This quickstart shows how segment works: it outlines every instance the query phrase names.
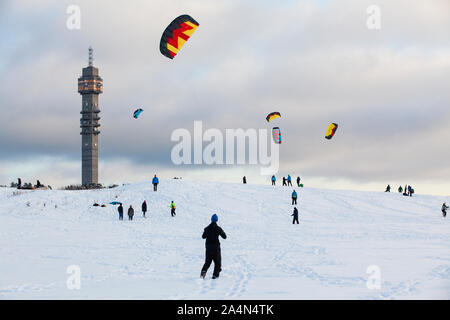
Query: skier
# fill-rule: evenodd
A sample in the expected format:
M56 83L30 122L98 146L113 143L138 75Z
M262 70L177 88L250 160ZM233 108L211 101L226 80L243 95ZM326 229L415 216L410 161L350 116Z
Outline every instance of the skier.
M283 181L282 185L285 186L287 186L286 182L286 178L284 177L283 176Z
M121 202L118 208L119 216L119 220L123 220L123 207Z
M273 175L271 179L272 183L272 185L275 185L276 179L275 175Z
M294 190L292 194L292 205L295 205L293 204L297 205L297 194L295 190Z
M291 176L289 175L288 174L287 180L287 184L288 186L292 186Z
M299 224L298 215L298 211L296 207L294 207L294 210L292 215L290 216L293 216L293 223L294 225L296 221L297 224Z
M444 202L442 206L442 210L441 208L443 216L444 217L446 217L446 212L447 214L446 210L449 209L449 205L448 207L445 202Z
M128 212L129 220L132 220L133 218L134 212L134 208L133 210L132 205L130 205L130 209L129 207Z
M403 191L403 190L402 186L399 186L398 191L400 193L404 192Z
M170 204L171 211L171 215L173 218L176 214L175 212L176 208L175 204L172 200L171 202L171 206Z
M201 277L205 278L208 269L214 260L214 268L212 280L218 278L221 271L221 251L219 237L220 236L224 239L228 238L222 228L217 225L218 219L217 214L213 214L211 218L211 224L205 228L202 237L204 239L206 239L205 245L206 249L206 253L205 262L202 268L201 273Z
M152 181L154 189L154 191L157 191L157 186L159 182L159 180L156 175L155 173L153 180Z
M21 178L18 178L18 182L17 189L21 189L22 185L22 183Z
M145 219L145 215L147 211L147 204L145 199L144 202L142 204L142 210L143 216Z
M299 188L300 186L300 182L301 180L299 176L297 178L297 184Z
M246 184L246 177L244 175L243 180L243 184Z
M391 187L390 187L389 183L388 186L386 188L385 192L390 192Z

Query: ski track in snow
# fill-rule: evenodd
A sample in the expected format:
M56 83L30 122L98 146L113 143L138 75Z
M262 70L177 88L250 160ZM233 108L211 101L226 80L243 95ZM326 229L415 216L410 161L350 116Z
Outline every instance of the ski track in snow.
M0 299L450 299L450 243L449 220L441 217L440 206L446 197L415 195L411 198L395 193L326 190L289 187L233 184L162 179L158 191L154 192L151 183L140 183L93 191L22 191L15 195L11 188L0 188ZM214 212L229 238L222 240L222 272L219 279L212 280L213 263L205 279L199 278L204 259L204 241L200 235ZM69 275L65 272L69 265L81 266L81 290L68 290L66 283ZM365 271L369 265L379 266L381 271L381 290L369 290L366 285L369 275ZM294 188L298 191L299 225L292 225L290 194ZM108 204L116 200L124 203L124 221L118 221L117 207ZM131 203L136 211L133 221L127 221L127 210ZM148 204L147 218L143 219L140 208L144 198ZM169 206L172 199L177 205L177 217L171 217ZM95 203L106 204L106 208L91 206Z

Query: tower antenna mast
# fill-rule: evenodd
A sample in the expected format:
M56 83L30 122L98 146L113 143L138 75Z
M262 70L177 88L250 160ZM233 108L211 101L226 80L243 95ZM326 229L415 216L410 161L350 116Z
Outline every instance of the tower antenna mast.
M90 67L93 66L93 59L94 61L93 54L93 49L90 45L89 50L89 65Z

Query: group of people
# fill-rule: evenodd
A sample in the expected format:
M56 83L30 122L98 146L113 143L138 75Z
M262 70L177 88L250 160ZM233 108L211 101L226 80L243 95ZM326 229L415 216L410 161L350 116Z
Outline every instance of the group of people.
M404 190L401 185L400 187L399 185L398 192L403 194L405 196L409 196L411 197L414 192L414 189L409 185L405 185L405 186ZM385 192L390 192L391 188L389 184L388 184L386 188Z
M17 189L27 189L40 188L45 187L38 179L36 183L33 187L32 183L26 183L22 184L22 182L21 178L16 179L18 180L17 185ZM50 185L49 188L51 189Z
M141 205L141 209L143 217L146 218L146 214L148 210L147 203L145 199ZM159 183L159 180L156 174L155 174L153 179L152 180L153 187L154 191L157 191L157 187ZM119 220L123 220L123 216L124 210L122 203L119 203L118 210L119 216ZM172 217L176 216L176 206L174 202L175 201L171 201L170 207L171 211L171 215ZM129 220L133 220L134 213L134 209L132 205L128 208L128 216Z
M148 207L147 209L147 204L146 200L144 200L141 206L142 214L145 219ZM120 203L118 207L119 219L119 220L123 220L123 216L124 210L122 203ZM171 201L170 207L171 211L171 215L172 217L176 216L176 207L174 201ZM134 209L132 205L130 205L130 207L128 209L128 216L129 220L133 220L134 213Z
M286 176L288 177L283 177L282 180L283 181L282 185L285 186L292 186L292 179L290 175ZM276 179L275 175L272 175L271 179L272 185L276 185ZM300 187L301 178L298 176L296 180L298 188L299 187Z

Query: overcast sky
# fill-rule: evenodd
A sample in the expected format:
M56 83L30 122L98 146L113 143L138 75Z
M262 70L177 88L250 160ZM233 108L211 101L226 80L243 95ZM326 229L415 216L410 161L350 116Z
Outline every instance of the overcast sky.
M327 188L347 188L365 190L381 190L389 183L396 189L399 184L412 184L417 193L450 194L450 0L338 0L262 1L238 0L144 0L122 1L0 0L0 184L8 184L19 177L26 181L40 181L58 186L81 181L81 140L79 125L81 97L77 92L77 80L87 63L87 52L90 45L94 48L95 65L104 81L104 92L100 97L100 182L107 184L148 180L156 173L163 177L181 176L185 178L239 181L246 174L250 183L265 183L269 178L260 175L258 166L174 166L169 154L175 143L169 140L171 133L178 128L193 130L194 120L202 120L205 129L268 128L265 118L268 112L279 111L283 117L276 120L282 131L280 175L300 175L308 186ZM182 14L189 14L201 25L173 61L158 52L162 32L173 19ZM70 30L66 27L67 7L74 4L81 8L81 30ZM381 8L381 30L369 30L366 25L368 7L374 4ZM340 124L336 136L330 141L323 138L326 128L331 121ZM139 120L132 119L132 112L140 106L145 110Z

